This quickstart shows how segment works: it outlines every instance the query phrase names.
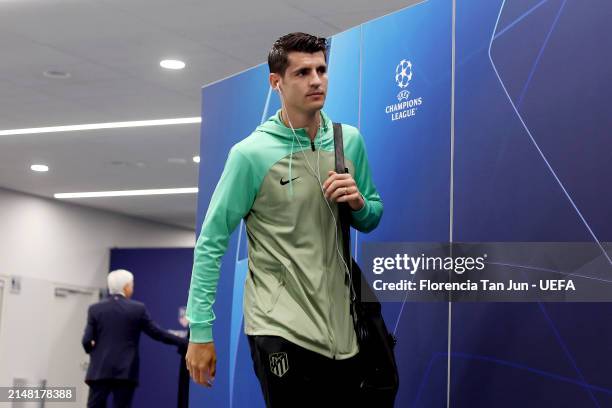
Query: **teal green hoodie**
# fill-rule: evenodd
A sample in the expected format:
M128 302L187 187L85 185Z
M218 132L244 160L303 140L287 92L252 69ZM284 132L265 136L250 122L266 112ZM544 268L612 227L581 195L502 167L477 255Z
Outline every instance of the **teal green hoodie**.
M212 307L215 299L221 259L226 250L230 236L241 220L245 220L248 242L248 272L245 284L243 308L245 333L251 335L271 335L280 336L305 348L332 358L343 359L355 355L358 349L350 313L349 287L345 278L346 268L341 255L342 237L338 223L338 208L336 203L325 199L320 183L327 179L329 170L335 170L333 126L327 115L321 111L321 128L312 142L304 128L295 129L295 134L280 120L280 109L249 136L232 147L220 179L213 194L196 244L187 311L191 332L190 341L196 343L212 342L212 326L215 316ZM358 129L342 124L346 165L364 199L365 207L352 213L351 225L358 231L369 232L377 226L383 211L382 202L372 181L363 139Z

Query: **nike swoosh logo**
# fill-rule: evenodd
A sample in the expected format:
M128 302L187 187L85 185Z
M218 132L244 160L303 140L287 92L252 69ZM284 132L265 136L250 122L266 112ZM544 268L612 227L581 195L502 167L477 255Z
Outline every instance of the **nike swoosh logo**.
M285 185L289 183L290 181L288 180L286 181L282 178L281 177L280 184L284 186ZM296 177L290 180L293 181L299 178L299 177L300 176Z

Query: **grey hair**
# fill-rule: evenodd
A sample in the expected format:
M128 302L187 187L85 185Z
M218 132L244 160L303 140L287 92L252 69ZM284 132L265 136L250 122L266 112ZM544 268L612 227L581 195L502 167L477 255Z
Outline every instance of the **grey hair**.
M108 274L107 280L109 292L111 294L124 294L123 290L126 284L133 282L133 274L126 270L122 269L118 269L113 271Z

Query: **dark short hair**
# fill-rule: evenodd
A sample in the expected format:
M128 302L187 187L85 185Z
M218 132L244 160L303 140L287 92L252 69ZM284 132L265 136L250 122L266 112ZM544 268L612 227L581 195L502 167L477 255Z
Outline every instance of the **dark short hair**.
M325 38L299 32L287 34L275 41L268 55L268 64L270 72L279 74L283 77L289 64L288 55L291 52L298 52L315 53L321 51L324 53L326 62L327 62L327 56L328 44Z

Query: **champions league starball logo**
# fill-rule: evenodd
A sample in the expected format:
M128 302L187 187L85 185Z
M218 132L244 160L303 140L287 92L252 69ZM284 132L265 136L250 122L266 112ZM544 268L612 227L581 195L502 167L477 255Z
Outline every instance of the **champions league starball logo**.
M189 323L187 318L186 315L186 307L182 306L178 308L178 319L179 323L182 327L187 328Z
M412 78L412 63L408 60L402 59L396 67L396 71L395 80L397 84L400 88L406 88L409 84Z
M410 99L411 92L406 89L410 84L413 78L413 65L411 60L403 59L396 65L395 72L395 81L397 85L401 90L396 96L398 102L385 107L385 113L391 116L391 121L408 118L416 115L417 109L423 102L423 98L421 97Z
M179 330L168 330L170 333L183 338L187 338L188 332L187 328L189 323L187 318L186 315L186 306L182 306L178 308L178 320L179 324L185 329Z

